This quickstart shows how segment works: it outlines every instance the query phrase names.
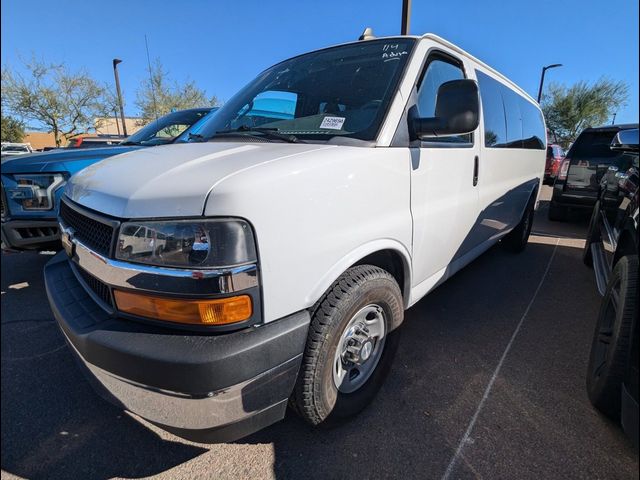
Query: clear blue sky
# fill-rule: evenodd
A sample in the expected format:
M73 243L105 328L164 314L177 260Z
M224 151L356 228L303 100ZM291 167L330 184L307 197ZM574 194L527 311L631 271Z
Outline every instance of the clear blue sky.
M377 35L396 35L400 30L401 0L279 0L209 1L184 0L179 2L140 0L97 2L70 0L1 0L2 64L18 68L20 58L29 58L32 54L51 62L64 62L73 68L85 67L97 80L113 83L111 60L117 56L125 61L119 67L128 116L136 114L135 97L137 86L147 75L144 33L148 35L151 59L158 57L176 80L192 79L210 95L214 94L224 101L263 69L278 61L309 50L356 39L365 26L371 26ZM625 81L631 86L628 106L617 113L616 123L638 122L638 2L634 0L481 0L454 1L413 0L411 34L433 32L455 43L503 73L535 97L543 64L562 63L566 66L548 72L547 80L570 84L578 80L594 81L602 76Z

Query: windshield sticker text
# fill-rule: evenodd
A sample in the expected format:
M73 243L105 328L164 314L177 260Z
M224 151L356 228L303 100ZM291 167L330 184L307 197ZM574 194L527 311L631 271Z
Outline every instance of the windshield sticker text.
M345 121L345 117L324 117L324 118L320 126L320 128L337 130L341 130L343 125Z

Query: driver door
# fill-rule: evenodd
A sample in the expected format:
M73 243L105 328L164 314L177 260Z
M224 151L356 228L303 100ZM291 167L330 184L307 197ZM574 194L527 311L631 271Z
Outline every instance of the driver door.
M413 236L413 261L414 283L418 295L423 295L458 269L451 264L465 255L477 244L471 234L478 215L479 198L477 186L479 146L477 130L472 134L450 137L422 139L411 144L412 168L411 206L414 225ZM449 52L431 50L418 84L417 97L417 109L420 117L435 117L436 94L440 85L448 81L466 78L464 62Z

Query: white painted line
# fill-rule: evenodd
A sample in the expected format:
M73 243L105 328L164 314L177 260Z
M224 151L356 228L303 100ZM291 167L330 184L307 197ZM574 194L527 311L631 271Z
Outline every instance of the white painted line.
M505 360L511 348L513 343L519 332L523 323L531 308L547 276L556 253L557 247L559 243L559 239L557 239L554 248L542 277L526 309L518 323L496 367L472 418L446 470L441 478L443 480L449 479L461 455L466 444L471 443L470 435L485 404L488 398Z

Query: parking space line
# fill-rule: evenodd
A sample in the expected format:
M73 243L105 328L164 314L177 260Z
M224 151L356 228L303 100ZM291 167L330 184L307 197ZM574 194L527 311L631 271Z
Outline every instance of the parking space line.
M469 442L471 433L483 408L503 365L506 358L522 326L524 321L537 297L548 274L550 267L555 256L560 239L557 239L543 275L529 303L517 325L497 365L489 381L482 397L453 456L446 470L441 478L443 480L448 480L452 473L464 449L465 445Z

